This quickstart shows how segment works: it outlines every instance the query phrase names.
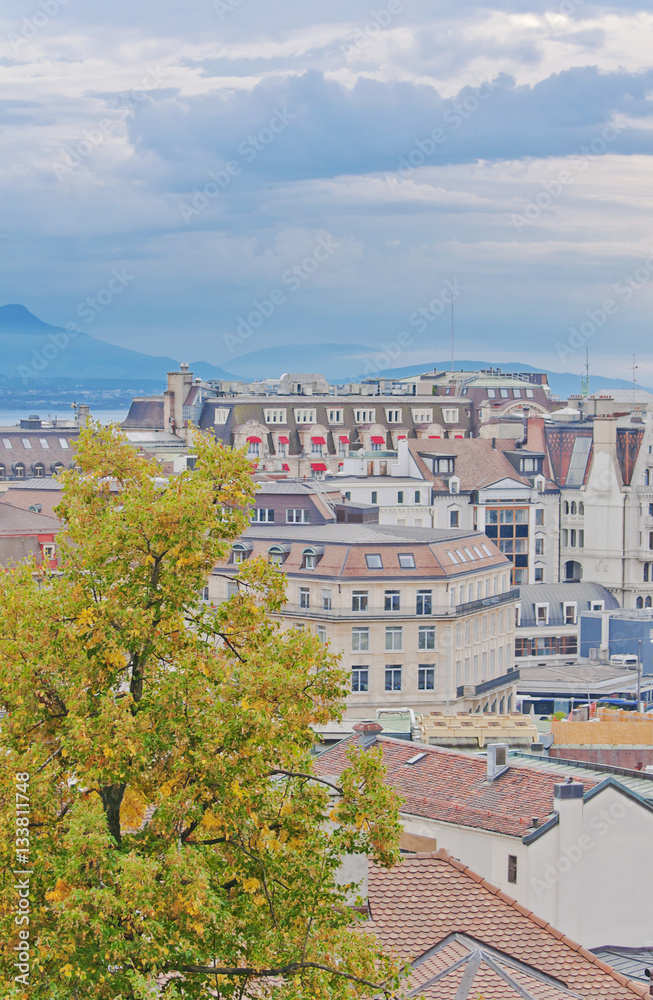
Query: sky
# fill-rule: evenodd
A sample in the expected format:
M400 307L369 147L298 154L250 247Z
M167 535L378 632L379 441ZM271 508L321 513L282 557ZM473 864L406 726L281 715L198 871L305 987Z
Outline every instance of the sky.
M283 0L109 0L4 0L0 14L0 304L18 302L54 326L74 322L87 332L119 346L237 369L237 356L284 344L320 343L362 344L387 351L396 367L448 356L453 297L457 356L523 362L580 373L588 348L593 372L629 378L634 352L642 382L652 384L653 358L648 355L653 284L653 10L640 2L431 0Z

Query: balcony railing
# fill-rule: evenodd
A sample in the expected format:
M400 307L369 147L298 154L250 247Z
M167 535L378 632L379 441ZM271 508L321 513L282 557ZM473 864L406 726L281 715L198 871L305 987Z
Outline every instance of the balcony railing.
M505 674L473 686L466 685L457 687L457 698L469 696L470 686L473 692L472 697L479 696L488 692L519 680L520 676L520 671L516 669Z
M348 619L353 620L364 620L368 618L383 618L389 621L396 621L410 619L425 624L433 619L462 617L479 611L488 610L519 599L519 590L512 590L502 594L454 606L434 606L430 614L419 614L414 609L404 608L398 611L388 610L383 606L369 606L363 610L353 610L344 608L334 609L327 609L312 605L305 607L296 603L287 603L282 607L285 614L330 620Z

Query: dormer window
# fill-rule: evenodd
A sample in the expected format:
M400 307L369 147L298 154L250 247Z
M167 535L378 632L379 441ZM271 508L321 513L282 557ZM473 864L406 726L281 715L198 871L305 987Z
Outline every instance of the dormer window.
M455 460L451 455L446 457L438 457L433 460L433 469L434 473L449 474L454 472Z
M549 603L544 604L536 604L536 622L538 626L544 626L549 624Z
M268 551L268 560L271 565L282 566L285 560L290 551L290 545L273 545Z
M537 457L530 456L520 458L520 472L527 475L540 474L542 466L542 457Z
M452 476L449 481L449 487L450 493L454 494L458 494L460 489L460 481L456 476Z
M323 547L306 547L302 553L302 569L312 570L315 569L323 552Z
M231 563L234 564L240 564L244 562L253 548L252 543L244 542L237 542L232 546Z

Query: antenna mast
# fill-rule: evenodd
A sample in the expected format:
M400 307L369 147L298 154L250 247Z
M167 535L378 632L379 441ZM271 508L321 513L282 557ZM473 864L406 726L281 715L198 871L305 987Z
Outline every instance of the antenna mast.
M451 375L453 380L455 368L454 339L454 300L452 295L451 308Z
M632 373L632 391L633 395L632 400L633 409L634 409L636 400L636 371L639 367L636 363L636 356L637 355L633 354Z
M586 353L585 372L581 378L581 393L582 397L587 398L589 395L589 350L586 345Z

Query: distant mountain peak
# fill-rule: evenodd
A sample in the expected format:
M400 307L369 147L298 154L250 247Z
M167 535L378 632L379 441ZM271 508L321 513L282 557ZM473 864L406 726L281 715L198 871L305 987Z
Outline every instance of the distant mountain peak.
M23 305L15 303L6 305L0 307L0 328L5 327L10 327L14 329L31 330L40 330L48 325L33 314Z

